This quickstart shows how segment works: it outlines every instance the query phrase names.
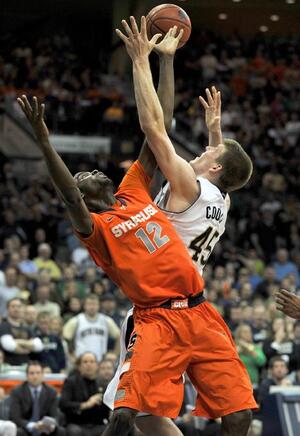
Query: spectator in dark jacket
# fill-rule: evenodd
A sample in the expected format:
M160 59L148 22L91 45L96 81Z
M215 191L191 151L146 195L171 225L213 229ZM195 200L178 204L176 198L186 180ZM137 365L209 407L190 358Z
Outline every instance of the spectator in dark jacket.
M22 313L22 304L21 300L17 298L13 298L7 302L7 320L2 322L0 325L0 343L1 347L4 351L4 355L5 363L16 366L29 362L29 355L32 353L36 353L42 351L43 345L40 339L41 338L33 337L32 333L28 327L25 324Z
M17 425L18 431L18 436L24 436L31 435L36 436L42 434L50 434L53 436L64 436L65 432L58 424L57 417L57 398L56 391L43 382L43 369L40 363L36 361L30 361L27 367L27 380L19 386L14 389L11 394L10 419Z
M109 413L108 407L104 405L102 401L104 391L106 387L106 382L103 384L98 378L98 366L96 357L93 353L87 352L78 357L78 371L71 375L66 379L61 393L60 406L66 417L67 431L67 436L97 436L102 434L108 421Z
M288 366L286 362L282 357L278 356L273 356L270 360L269 364L270 376L264 379L261 383L258 390L258 402L263 409L263 404L265 400L269 394L270 388L272 386L291 386L291 381L287 378L288 370Z
M36 357L44 366L48 366L51 369L53 373L58 373L65 369L66 365L65 353L61 339L56 335L50 332L50 316L48 312L40 312L37 317L37 325L36 336L40 338L43 344L43 351L37 354L36 353Z

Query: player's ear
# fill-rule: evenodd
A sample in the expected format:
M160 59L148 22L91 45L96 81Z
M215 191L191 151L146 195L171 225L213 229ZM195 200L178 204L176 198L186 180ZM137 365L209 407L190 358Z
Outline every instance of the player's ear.
M211 167L209 171L210 171L214 173L220 172L223 168L222 164L218 163L214 163Z

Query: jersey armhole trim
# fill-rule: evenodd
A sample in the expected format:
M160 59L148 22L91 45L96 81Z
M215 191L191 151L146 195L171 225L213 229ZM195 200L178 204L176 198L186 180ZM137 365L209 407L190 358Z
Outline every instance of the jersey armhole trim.
M185 209L181 211L177 212L173 211L163 208L162 208L157 205L158 208L164 212L166 212L174 214L179 215L186 212L194 206L195 204L199 199L201 195L201 185L199 180L197 178L198 190L198 194L194 201Z

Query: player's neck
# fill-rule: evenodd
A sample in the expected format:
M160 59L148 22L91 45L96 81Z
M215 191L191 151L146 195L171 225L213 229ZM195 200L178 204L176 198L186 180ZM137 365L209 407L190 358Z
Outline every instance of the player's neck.
M111 209L112 206L116 204L117 200L115 196L112 194L107 194L103 199L97 200L96 201L90 200L86 201L86 203L90 212L98 213L101 212Z

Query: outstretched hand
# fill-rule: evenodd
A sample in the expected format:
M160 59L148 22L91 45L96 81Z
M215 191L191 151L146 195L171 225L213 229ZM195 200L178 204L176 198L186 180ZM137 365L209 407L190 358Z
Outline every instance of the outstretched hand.
M48 142L49 132L44 120L45 105L40 103L37 98L38 97L33 96L32 104L30 104L26 96L22 95L21 97L17 99L18 102L23 112L31 125L34 132L38 140L38 145L41 146L46 140Z
M218 92L214 86L213 86L210 91L207 87L206 90L207 101L201 96L199 96L199 100L205 110L205 120L207 127L210 132L217 132L221 130L221 94L219 90Z
M152 37L151 40L148 39L146 25L146 20L145 16L142 16L141 21L141 26L139 31L135 18L131 15L130 20L131 28L126 20L122 20L122 24L127 35L127 36L118 29L116 29L116 33L125 44L127 51L129 55L133 61L140 58L148 57L150 53L153 49L157 41L161 36L161 34L157 34Z
M300 297L291 292L287 291L288 290L281 289L280 291L276 292L275 296L276 304L276 308L280 311L292 318L296 319L300 319Z
M182 37L184 31L182 29L177 33L177 26L172 26L166 34L162 41L158 43L154 46L154 51L160 55L170 56L174 56L175 53L177 49L179 42Z

